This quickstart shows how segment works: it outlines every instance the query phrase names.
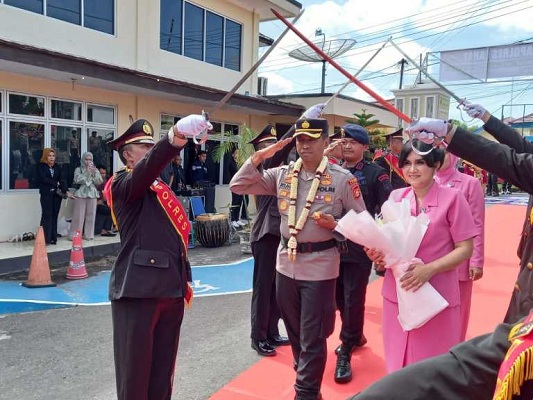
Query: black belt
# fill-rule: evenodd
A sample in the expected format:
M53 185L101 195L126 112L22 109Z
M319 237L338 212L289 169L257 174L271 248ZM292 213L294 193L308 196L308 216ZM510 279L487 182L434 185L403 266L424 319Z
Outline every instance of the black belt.
M334 247L337 245L337 241L335 239L331 239L326 241L320 242L316 242L298 243L296 249L298 253L308 253L321 251L329 249ZM283 247L286 248L288 247L288 239L282 236L281 241Z

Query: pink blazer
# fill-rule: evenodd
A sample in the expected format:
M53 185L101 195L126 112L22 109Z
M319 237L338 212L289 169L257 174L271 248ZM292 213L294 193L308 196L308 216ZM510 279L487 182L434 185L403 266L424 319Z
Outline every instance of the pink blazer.
M420 210L428 215L430 222L426 233L417 252L416 257L427 263L442 257L452 251L456 243L475 237L478 231L473 219L468 203L462 194L456 189L447 187L434 183L425 197ZM452 307L459 305L460 301L458 274L457 268L434 275L429 281L432 285L448 302ZM396 283L391 271L387 270L385 276L381 294L390 301L397 303ZM411 206L411 214L416 216L416 201L413 190L409 187L395 190L391 193L389 199L399 202L404 198L409 199Z
M477 233L474 239L474 245L473 254L471 258L460 265L458 271L460 281L469 281L469 267L483 268L484 264L484 235L485 213L485 203L483 190L478 179L463 173L454 168L455 164L451 161L449 169L439 171L435 179L440 185L454 188L459 190L465 197L470 208L473 219L477 229Z

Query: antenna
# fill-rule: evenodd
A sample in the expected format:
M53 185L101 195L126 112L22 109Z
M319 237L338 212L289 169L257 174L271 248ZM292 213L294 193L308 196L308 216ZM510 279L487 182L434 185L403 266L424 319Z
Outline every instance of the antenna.
M326 36L320 27L315 30L315 37L322 37L322 43L315 43L325 54L331 58L337 57L343 54L352 48L357 41L353 39L340 39L326 40ZM298 60L308 62L322 62L322 71L321 94L325 93L326 60L324 59L308 46L303 46L289 52L289 56Z

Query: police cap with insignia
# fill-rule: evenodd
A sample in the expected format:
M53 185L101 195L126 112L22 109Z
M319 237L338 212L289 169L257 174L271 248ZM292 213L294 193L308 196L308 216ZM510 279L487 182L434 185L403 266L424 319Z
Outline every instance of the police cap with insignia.
M255 146L261 142L270 141L274 142L277 141L277 137L276 130L273 125L268 124L265 127L254 139L249 142L249 144L251 144Z
M144 119L139 119L132 124L123 134L113 140L107 142L107 144L117 151L124 146L130 144L155 144L154 137L153 138L154 132L152 125L146 120Z
M344 138L351 138L355 140L359 143L365 145L369 144L369 135L366 129L361 126L357 124L348 124L343 126L344 134Z
M403 142L403 128L401 128L396 131L383 135L387 140L396 139L401 139Z
M297 137L301 135L305 135L311 138L316 139L323 137L328 137L328 123L326 119L316 118L318 119L300 119L296 121L295 128L295 132L293 137Z

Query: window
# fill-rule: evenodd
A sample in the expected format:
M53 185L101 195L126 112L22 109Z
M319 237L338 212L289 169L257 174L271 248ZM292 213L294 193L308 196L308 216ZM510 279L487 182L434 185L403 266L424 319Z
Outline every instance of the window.
M160 0L160 49L178 54L230 69L240 71L241 67L242 25L186 1L176 0Z
M94 105L89 104L87 107L87 121L90 122L106 124L114 124L115 119L114 116L115 111L113 107L110 107Z
M82 104L73 102L57 100L51 100L51 118L71 120L82 121Z
M410 117L414 119L418 119L419 115L419 98L411 98L410 103L410 109L411 113Z
M62 176L71 187L75 168L80 165L81 155L86 151L92 151L95 163L104 165L109 173L113 171L113 158L111 149L104 144L115 135L115 107L91 104L63 99L52 99L41 96L7 93L8 109L0 108L0 155L3 147L5 157L1 166L5 176L0 176L0 190L35 189L35 169L40 160L43 147L52 147L56 152L56 162L61 168ZM0 102L4 94L0 91Z
M80 0L47 0L46 6L47 10L47 16L75 24L81 25L81 13Z
M9 5L22 9L36 13L43 14L43 0L6 0L3 2L7 5Z
M241 64L240 63L241 35L241 25L238 24L232 21L227 20L226 23L225 48L225 62L224 66L229 69L240 71Z
M185 16L184 18L187 23L184 28L184 48L183 55L199 60L203 60L204 50L203 41L204 43L204 10L196 6L189 3L185 3Z
M182 16L183 2L180 0L161 0L160 7L160 48L177 54L182 54Z
M9 94L9 108L8 113L12 114L44 117L45 113L45 109L44 107L45 101L44 97L31 96L15 94Z
M32 189L35 175L35 169L41 157L44 146L44 124L10 121L9 126L8 138L9 144L9 189Z
M426 106L425 117L432 118L434 118L434 114L435 98L434 96L429 96L427 97L426 98Z
M96 166L103 166L110 176L113 172L113 155L112 148L105 143L114 138L115 131L113 127L108 128L88 127L86 131L87 143L86 149L93 154L93 161Z
M83 0L84 16L84 26L91 29L110 34L114 34L114 1L106 0Z
M71 188L73 180L75 168L80 165L81 155L81 134L82 128L75 126L69 126L51 125L50 129L51 133L51 146L56 152L56 164L61 167L62 177L67 183L67 184Z
M206 56L205 61L211 64L222 66L223 50L223 25L224 21L222 17L207 11L206 16Z
M401 112L403 112L404 108L404 99L402 98L397 98L396 101L396 108Z
M42 0L0 0L1 3L40 14L74 24L79 25L102 32L110 34L114 34L115 5L115 0L46 0L45 2Z

